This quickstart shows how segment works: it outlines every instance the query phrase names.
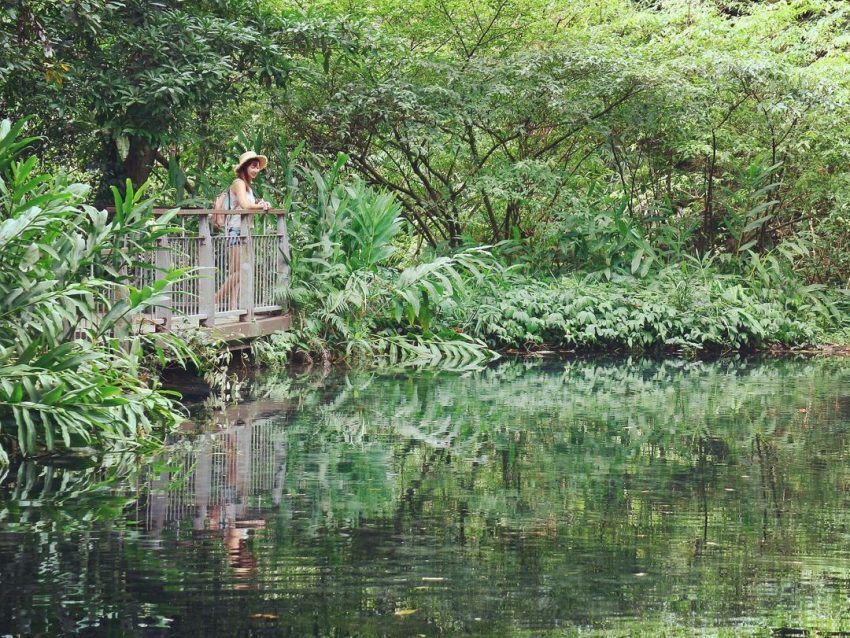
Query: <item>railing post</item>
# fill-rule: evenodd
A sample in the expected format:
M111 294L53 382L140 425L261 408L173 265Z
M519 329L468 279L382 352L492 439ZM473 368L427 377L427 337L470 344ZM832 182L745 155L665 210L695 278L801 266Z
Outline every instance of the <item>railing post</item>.
M285 284L289 284L291 271L290 264L290 250L287 225L286 221L285 214L277 214L277 226L278 248L276 256L275 271L276 273L275 282L277 286L281 286Z
M171 251L167 235L158 239L158 246L155 257L155 278L160 278L164 272L171 270L172 266ZM171 322L173 311L172 287L170 283L164 290L166 297L168 301L165 305L156 307L155 316L158 320L162 320L163 327L168 331L171 327Z
M198 249L199 269L198 293L199 297L199 312L206 316L199 320L202 326L214 326L216 309L215 296L215 272L214 251L210 219L210 214L200 214L199 219L199 245Z
M239 307L246 310L245 321L251 322L255 319L254 278L255 264L252 233L253 227L253 214L241 210L241 233L242 241L240 247Z

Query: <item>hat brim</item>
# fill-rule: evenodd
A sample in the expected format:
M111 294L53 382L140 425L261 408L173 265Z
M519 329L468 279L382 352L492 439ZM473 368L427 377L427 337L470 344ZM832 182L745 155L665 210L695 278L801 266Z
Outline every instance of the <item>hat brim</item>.
M255 155L257 156L250 157L234 167L234 173L238 175L241 168L247 163L255 159L259 161L260 170L264 170L268 164L268 160L267 156L263 155Z

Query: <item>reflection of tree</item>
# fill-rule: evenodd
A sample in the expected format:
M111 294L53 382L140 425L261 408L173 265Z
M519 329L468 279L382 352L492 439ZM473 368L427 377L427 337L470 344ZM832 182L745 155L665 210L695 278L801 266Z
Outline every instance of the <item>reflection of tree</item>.
M672 574L668 587L683 586L688 606L715 607L721 616L742 604L725 587L754 588L765 573L785 572L777 556L816 555L824 536L804 511L826 497L809 493L804 482L790 477L809 472L803 450L828 444L834 459L847 451L844 430L813 431L802 425L800 405L820 405L819 421L831 420L846 368L827 362L639 362L603 364L579 361L553 367L543 373L535 364L511 363L462 380L440 375L382 378L328 409L305 431L297 414L289 428L311 453L350 461L338 467L336 496L323 495L322 524L356 525L355 509L368 520L386 516L386 501L358 495L355 475L382 474L392 495L394 529L416 536L422 525L437 538L468 545L470 554L491 548L503 564L487 568L505 574L549 573L572 561L555 547L594 548L602 561L564 582L559 594L570 599L589 589L581 580L594 570L619 576L593 585L617 600L629 573ZM311 467L297 455L290 462L302 490L311 486ZM721 577L709 573L720 551L729 558L728 575ZM536 600L548 586L537 580L526 583ZM377 462L381 468L353 468L355 463ZM646 588L661 586L648 577ZM763 511L773 513L766 524Z
M139 471L134 455L109 454L98 460L82 459L52 466L29 460L6 476L0 495L0 628L15 635L69 635L85 631L100 619L108 617L119 619L148 616L131 597L119 597L126 587L124 566L112 562L121 544L120 535L112 531L113 523L128 512L135 502L134 484ZM50 601L39 610L34 603L40 600ZM78 601L75 606L66 601Z
M476 633L476 617L486 618L493 633L510 634L631 615L651 619L667 614L677 622L745 616L771 606L790 615L806 600L814 600L830 613L842 610L846 578L839 568L845 531L850 528L850 469L839 461L848 455L847 368L830 362L572 362L544 365L513 361L467 377L426 373L376 375L363 373L264 380L254 388L261 401L239 407L227 426L178 443L142 472L139 516L145 532L117 527L88 555L104 567L95 572L77 557L72 562L32 534L0 571L4 584L10 575L36 589L48 587L23 567L35 555L48 573L80 570L78 584L100 601L93 615L172 618L175 632L247 634L267 615L280 633L359 634ZM92 530L83 510L52 526L54 536L66 529ZM3 503L5 522L25 511L14 498ZM43 475L15 498L37 499ZM161 583L168 593L158 597L136 582ZM0 624L11 618L11 603L0 602ZM51 611L40 627L53 627L60 613ZM112 519L128 505L126 493ZM58 481L83 491L72 479Z

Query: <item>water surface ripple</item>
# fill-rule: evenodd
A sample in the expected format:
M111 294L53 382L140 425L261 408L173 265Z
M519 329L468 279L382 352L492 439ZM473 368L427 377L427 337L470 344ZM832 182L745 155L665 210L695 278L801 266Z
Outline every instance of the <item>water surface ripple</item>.
M202 413L152 459L110 454L94 463L51 461L15 466L0 481L0 636L414 636L418 635L567 636L818 635L850 631L850 361L787 360L506 362L468 375L421 372L307 374L301 377L267 376L254 383L251 400L222 414Z

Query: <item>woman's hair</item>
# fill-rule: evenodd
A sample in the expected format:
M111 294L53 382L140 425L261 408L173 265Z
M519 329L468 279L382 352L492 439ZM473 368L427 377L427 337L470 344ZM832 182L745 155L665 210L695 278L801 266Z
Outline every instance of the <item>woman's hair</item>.
M238 168L237 172L237 176L247 183L251 180L247 180L247 171L250 166L255 165L259 165L260 163L259 159L254 158L245 162Z

